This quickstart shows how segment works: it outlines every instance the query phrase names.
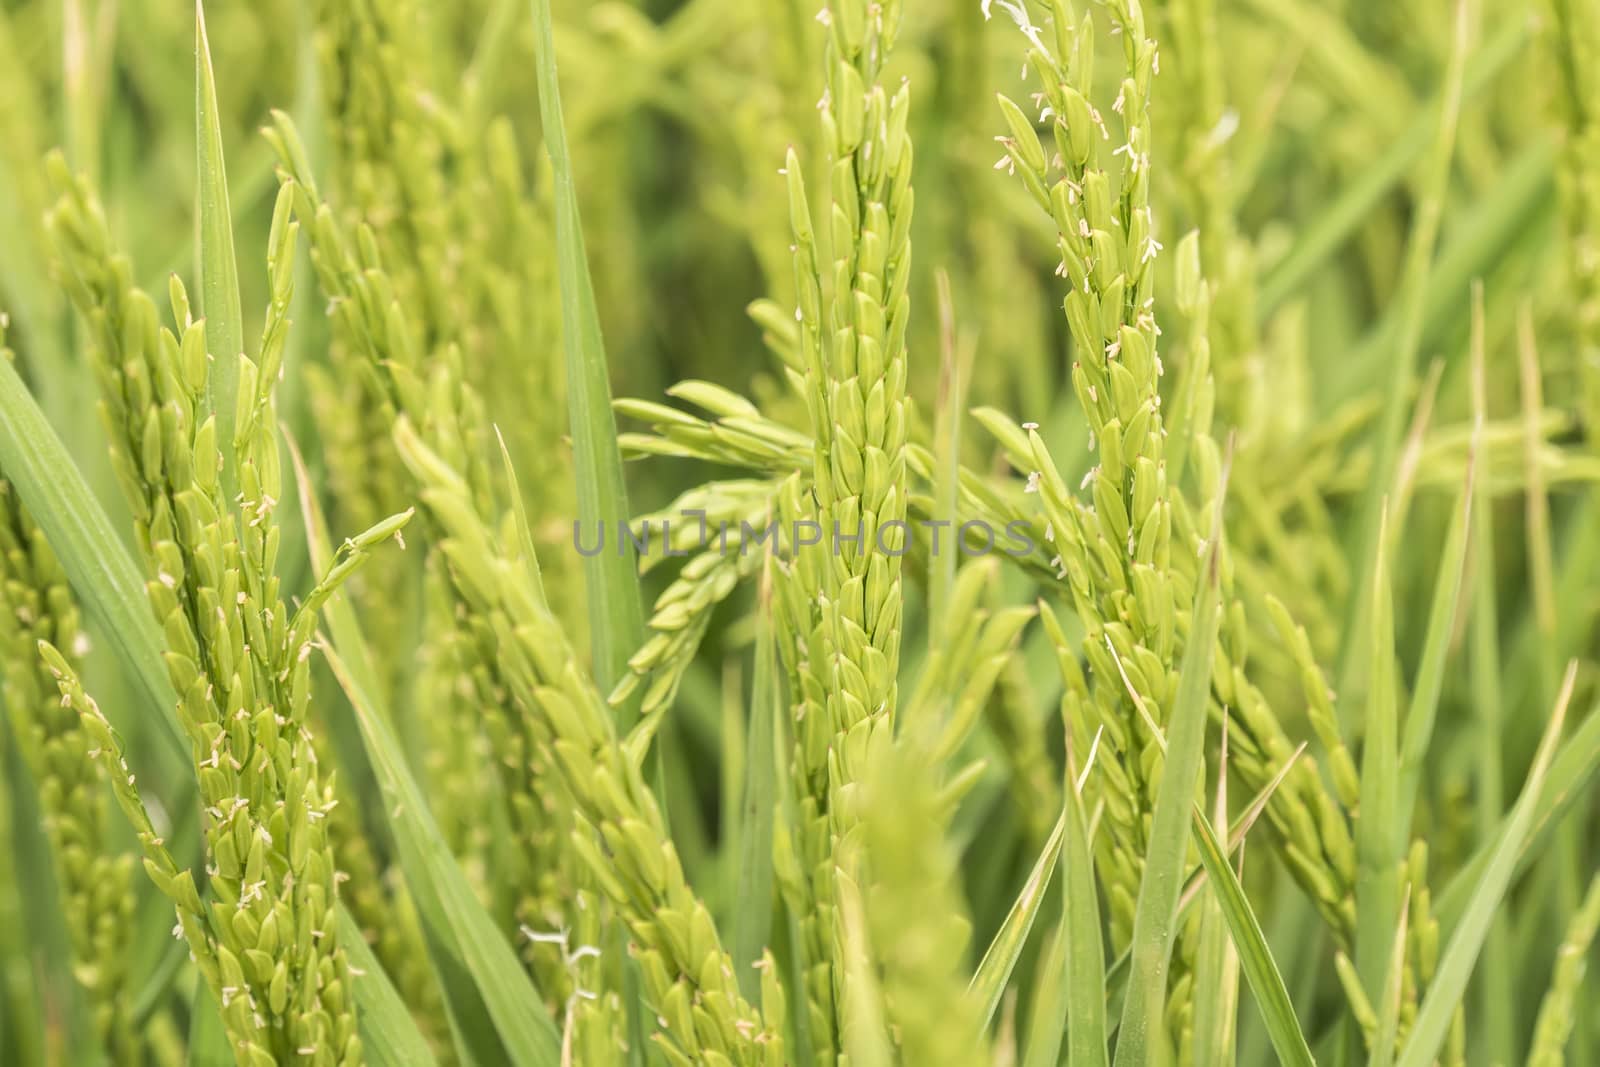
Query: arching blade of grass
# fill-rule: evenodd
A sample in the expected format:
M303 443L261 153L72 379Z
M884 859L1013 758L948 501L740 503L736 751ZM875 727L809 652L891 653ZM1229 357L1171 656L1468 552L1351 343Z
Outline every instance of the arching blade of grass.
M234 429L239 360L244 353L242 306L233 239L233 220L229 204L218 103L202 4L197 0L195 9L196 87L196 182L198 233L198 269L201 281L201 312L206 318L206 335L212 358L208 382L209 406L216 419L217 441L224 459L223 472L226 499L232 499L234 480Z
M1034 968L1034 991L1026 1045L1022 1051L1022 1067L1059 1067L1062 1038L1068 1038L1066 1067L1106 1067L1106 945L1102 939L1098 889L1094 885L1094 860L1090 848L1091 819L1086 819L1079 785L1088 778L1088 769L1079 774L1070 731L1067 735L1067 774L1062 784L1061 855L1061 917ZM1097 735L1087 759L1091 766L1100 743Z
M417 1028L412 1012L401 998L366 942L358 925L348 912L341 909L338 920L340 941L345 948L351 967L364 974L360 986L376 986L363 1001L359 1024L364 1051L370 1060L388 1067L434 1067L436 1060L426 1040Z
M1042 905L1058 861L1068 814L1063 811L1018 896L984 954L967 990L980 1004L982 1026L986 1028L992 1019Z
M1182 658L1178 687L1167 731L1167 749L1150 830L1149 845L1137 900L1130 950L1131 972L1123 1007L1115 1060L1117 1067L1144 1067L1160 1039L1157 1035L1163 1025L1167 975L1188 848L1194 795L1201 771L1213 656L1220 618L1220 526L1214 525L1197 584L1193 620ZM1220 519L1226 487L1226 474L1213 507Z
M79 599L100 624L128 678L132 680L156 722L189 773L168 775L164 783L172 804L185 808L194 806L196 788L188 749L175 716L178 701L163 666L163 640L147 602L140 570L10 363L0 360L0 467L49 541ZM414 1026L391 1032L387 1046L369 1047L374 1063L391 1064L432 1062L424 1040ZM411 1017L387 982L357 981L353 990L359 1012L385 1018ZM409 1049L419 1050L407 1059L384 1059L383 1048ZM179 840L174 848L181 856L198 848L197 843ZM196 836L198 828L193 820L180 820L186 838ZM368 975L377 975L381 968L372 960ZM127 722L125 710L111 711Z
M1262 932L1259 922L1244 893L1242 885L1222 849L1208 820L1197 810L1194 814L1195 837L1203 864L1240 958L1240 965L1256 1002L1280 1062L1288 1067L1312 1067L1314 1060L1285 985Z
M398 741L332 647L323 652L351 703L390 816L389 825L446 994L452 997L450 1005L456 1036L471 1048L473 1060L481 1064L504 1062L535 1067L557 1067L560 1063L560 1036L515 953L477 899L435 825L419 787L404 764Z
M1066 916L1063 912L1062 921L1055 925L1037 963L1031 989L1028 993L1027 1030L1022 1046L1021 1067L1058 1067L1061 1063L1061 1045L1068 1025L1064 1019L1068 1001L1063 981L1066 964ZM1062 895L1064 904L1066 899L1064 888Z
M1064 794L1067 813L1062 861L1063 865L1065 968L1063 976L1068 1067L1105 1067L1108 1061L1108 1038L1105 987L1104 945L1087 815L1083 808L1079 772L1069 748ZM1086 759L1085 774L1094 761L1093 749Z
M1537 790L1531 824L1518 857L1518 869L1541 854L1544 843L1573 809L1589 799L1589 791L1600 769L1600 709L1594 709L1553 757L1541 789ZM1443 893L1438 896L1435 911L1442 932L1448 933L1462 920L1493 859L1493 843L1483 846L1453 877ZM1511 825L1512 815L1507 814L1499 823L1493 840L1497 842Z
M171 752L187 765L190 750L172 713L177 701L162 662L163 641L152 615L139 568L44 415L9 361L0 360L0 471L12 483L60 561L78 597L117 654ZM106 711L120 731L132 737L142 732L127 718L130 709L108 706ZM191 805L194 795L193 780L173 781L174 800Z
M587 256L561 105L550 0L532 0L535 57L542 134L551 165L569 421L574 453L578 526L602 536L608 527L617 541L617 551L601 551L583 559L594 678L603 692L609 692L629 672L628 661L644 639L644 613L632 543L622 534L630 516L608 377L608 367ZM624 965L624 996L630 1040L630 1064L644 1056L638 968L630 962ZM642 694L636 694L616 707L619 724L626 728L636 718ZM665 769L657 746L654 784L657 795L665 795ZM620 948L624 939L618 930L611 938ZM670 827L670 807L663 801L663 814Z
M344 595L334 595L323 606L333 646L323 651L353 710L370 767L383 796L383 810L446 998L457 1038L467 1046L472 1060L483 1065L502 1062L552 1067L560 1063L560 1037L526 971L474 893L440 833L421 790L412 775L387 717L342 654L348 648L355 662L370 662L370 654L353 609ZM334 558L326 525L299 454L291 448L313 572L326 573Z
M551 162L570 424L576 472L579 525L591 536L611 534L618 547L584 557L595 678L602 692L608 692L627 674L627 661L643 640L644 622L636 563L631 544L622 533L630 517L609 387L607 362L590 273L562 115L549 0L532 0L540 111L545 145ZM631 721L638 701L629 700L620 713Z
M1554 756L1576 679L1577 661L1570 663L1550 720L1521 793L1478 881L1470 900L1439 961L1433 982L1429 984L1396 1067L1426 1067L1434 1061L1465 991L1480 949L1518 866L1518 856L1534 824L1540 792Z

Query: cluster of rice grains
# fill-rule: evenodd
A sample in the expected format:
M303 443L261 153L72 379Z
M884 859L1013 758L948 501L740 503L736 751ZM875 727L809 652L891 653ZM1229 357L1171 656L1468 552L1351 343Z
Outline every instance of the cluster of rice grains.
M272 405L292 284L293 227L285 194L275 215L269 274L272 297L257 361L240 355L234 440L219 442L216 417L205 415L210 365L204 322L194 318L184 288L174 278L170 298L177 333L159 326L155 304L129 281L129 265L110 248L103 215L82 182L66 177L64 164L56 168L62 196L51 218L69 291L90 326L115 468L125 491L149 575L148 596L167 640L166 669L178 702L178 717L194 757L204 813L207 901L200 897L192 871L180 868L149 822L118 740L63 653L47 643L41 646L67 707L75 709L140 836L149 874L177 906L179 929L219 1005L230 1045L242 1063L361 1063L349 967L336 922L337 877L326 824L335 800L308 731L311 644L319 605L369 549L398 531L405 517L390 520L351 542L345 560L292 614L282 600L276 564L281 534L274 515L282 489Z

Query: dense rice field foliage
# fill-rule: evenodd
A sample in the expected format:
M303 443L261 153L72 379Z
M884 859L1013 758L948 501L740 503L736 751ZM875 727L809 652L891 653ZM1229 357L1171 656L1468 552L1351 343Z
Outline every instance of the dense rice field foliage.
M1302 1067L1599 1067L1600 771L1600 5L1593 0L211 0L0 0L0 1064L491 1067Z

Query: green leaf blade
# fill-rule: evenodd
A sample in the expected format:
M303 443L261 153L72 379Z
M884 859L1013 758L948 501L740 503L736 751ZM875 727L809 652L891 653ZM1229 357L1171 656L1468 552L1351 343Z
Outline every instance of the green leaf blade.
M202 2L196 0L196 192L198 227L198 266L201 279L201 310L206 319L206 334L213 361L207 381L209 407L216 420L218 445L224 456L223 475L229 499L235 476L234 435L240 358L244 356L243 315L220 123L220 115Z
M1252 908L1208 821L1197 810L1194 814L1196 832L1201 858L1240 957L1240 965L1259 1008L1270 1038L1281 1063L1289 1067L1313 1067L1314 1061L1304 1033L1296 1017L1291 999Z
M525 969L473 892L432 817L425 796L411 772L388 717L359 675L371 672L371 654L348 599L335 594L322 605L334 646L322 651L351 706L369 764L383 796L383 809L449 1006L457 1038L471 1048L473 1058L483 1065L505 1061L532 1067L556 1067L560 1062L560 1037ZM334 559L325 521L297 452L291 451L298 477L309 555L316 571L325 572ZM353 668L339 650L350 649L352 663L370 665Z
M545 144L552 165L563 340L566 362L569 413L579 507L578 524L586 537L611 535L616 547L585 556L584 563L595 678L602 692L610 692L628 673L628 660L644 638L644 617L634 551L624 532L630 515L610 391L607 361L586 250L562 114L549 0L532 0L540 110ZM627 722L636 714L637 700L629 700L618 711Z
M1106 1067L1108 1060L1105 952L1091 846L1089 821L1084 810L1073 763L1069 757L1064 793L1067 812L1062 856L1064 901L1063 935L1065 939L1064 981L1068 1067Z
M1115 1059L1116 1067L1143 1067L1155 1053L1164 1017L1167 975L1176 929L1176 918L1184 876L1192 817L1191 809L1202 766L1213 656L1220 623L1220 569L1221 529L1214 527L1197 585L1193 620L1181 663L1178 687L1167 734L1167 748L1150 831L1150 842L1138 895L1130 951L1131 970L1123 1006ZM1213 505L1220 518L1225 487Z
M1065 810L1058 820L1019 894L983 956L969 986L969 994L979 1002L981 1023L985 1028L992 1020L1035 921L1043 904L1058 861L1068 816Z
M1440 958L1433 982L1429 985L1407 1039L1396 1062L1396 1067L1425 1067L1434 1062L1467 987L1479 953L1517 869L1520 852L1534 826L1541 789L1552 764L1576 679L1576 660L1569 667L1534 762L1517 801L1465 909Z
M1359 817L1355 825L1356 873L1356 930L1355 959L1367 997L1376 1003L1381 993L1394 926L1400 907L1400 859L1406 834L1396 815L1399 780L1399 742L1397 721L1393 605L1388 562L1387 508L1380 515L1378 549L1367 583L1370 612L1368 627L1370 663L1367 673L1367 709L1361 765Z

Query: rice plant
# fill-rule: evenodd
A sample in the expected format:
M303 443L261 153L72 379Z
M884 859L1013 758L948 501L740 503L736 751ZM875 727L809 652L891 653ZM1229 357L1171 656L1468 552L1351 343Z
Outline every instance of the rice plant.
M1261 1064L1479 1067L1600 1063L1595 960L1600 895L1600 10L1575 0L1400 5L1358 0L762 0L196 3L12 0L0 6L0 933L0 1063L624 1067L1212 1067Z

